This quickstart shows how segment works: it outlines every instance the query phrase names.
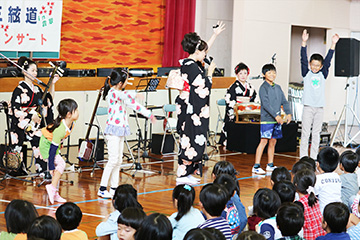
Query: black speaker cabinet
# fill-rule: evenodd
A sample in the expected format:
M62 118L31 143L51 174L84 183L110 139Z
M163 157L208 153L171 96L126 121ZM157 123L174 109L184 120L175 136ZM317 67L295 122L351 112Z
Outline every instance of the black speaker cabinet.
M351 38L340 38L336 45L335 52L335 76L344 77L350 77L357 76L359 75L359 71L360 43L357 39Z
M161 154L161 146L163 138L163 134L152 134L152 141L151 148L151 152L155 154ZM169 134L166 134L165 139L163 153L170 153L174 151L174 138L172 137L171 133L167 133Z
M104 160L104 139L99 139L98 142L97 150L96 155L96 159L97 161L102 160ZM82 140L83 142L84 140L85 139L81 138L79 140L79 149L81 145ZM94 144L95 144L95 139L93 138L89 140Z

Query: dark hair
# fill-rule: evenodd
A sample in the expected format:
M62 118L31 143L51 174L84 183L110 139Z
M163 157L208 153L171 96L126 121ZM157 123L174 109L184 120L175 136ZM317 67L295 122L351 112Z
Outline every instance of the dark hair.
M185 34L183 39L181 43L183 50L188 53L191 54L195 53L196 50L202 51L205 50L205 52L208 48L208 46L206 42L202 40L201 39L199 35L195 32L192 32L192 33Z
M235 240L266 240L266 238L262 235L254 231L250 231L251 230L247 231L244 231L238 235L237 239Z
M356 150L355 152L357 155L359 162L360 160L360 145L359 145Z
M18 62L17 62L19 66L23 68L23 69L27 71L29 69L30 65L35 64L36 68L37 66L36 62L24 56L21 56L18 60ZM23 72L21 71L19 74L19 76L24 76Z
M313 53L315 54L312 54L310 58L310 62L314 60L320 61L320 62L322 65L324 60L323 56L317 53Z
M79 225L81 221L82 217L82 212L80 208L75 203L71 202L69 202L62 204L56 211L56 218L57 220L60 224L63 230L72 230L76 229Z
M128 77L128 68L126 67L122 68L114 68L108 77L106 78L103 93L103 100L105 100L112 85L113 87L121 82L123 84L126 80Z
M223 160L216 163L213 168L212 174L216 175L215 176L215 178L219 175L224 173L233 176L234 179L236 184L236 190L238 195L240 196L240 187L238 182L236 176L238 173L231 162Z
M340 162L342 165L345 171L350 173L354 173L355 170L358 165L359 160L357 157L356 153L350 150L347 150L342 153L339 158L340 158Z
M203 231L208 232L214 237L215 237L216 240L226 240L226 238L222 232L218 229L211 227L213 228L204 228Z
M289 171L286 167L280 166L282 167L275 168L272 173L271 175L271 179L274 183L274 184L282 180L286 180L291 181L291 175Z
M190 230L189 230L184 237L183 240L218 240L211 232L204 229L195 228ZM226 239L225 236L224 239Z
M227 190L228 192L228 201L232 197L236 189L236 184L234 179L231 175L227 174L219 174L214 181L214 183L223 185Z
M118 224L122 224L128 226L129 226L134 229L137 230L140 228L142 221L146 218L146 214L145 213L141 208L129 207L123 210L119 216L117 222Z
M194 202L195 196L195 191L193 187L189 185L182 184L177 186L173 189L173 193L172 195L173 201L177 200L177 205L178 213L176 217L175 218L176 221L179 221L185 214L189 212Z
M313 171L316 171L316 163L314 159L310 157L306 156L302 157L299 161L300 162L302 162L310 164L312 167Z
M78 105L76 101L72 99L68 98L69 99L64 99L60 101L57 107L58 113L59 113L57 118L54 120L53 124L49 124L46 129L50 132L53 132L56 128L60 126L62 119L65 119L68 113L73 113L78 107Z
M346 227L348 222L350 213L348 208L344 203L338 202L334 202L329 204L324 208L323 217L324 221L328 224L327 225L330 229L331 233L339 233L344 232L346 231Z
M242 70L246 70L248 73L249 75L250 70L247 65L241 62L234 68L235 74L237 74Z
M206 212L212 216L220 216L225 207L228 200L228 194L229 194L225 187L215 183L209 183L202 188L200 194L200 201L202 204Z
M309 194L308 201L308 206L313 207L317 201L317 199L314 192L308 193L307 190L310 186L314 187L316 181L316 177L315 172L309 169L304 169L302 170L297 172L294 177L293 182L298 192L302 193L303 194Z
M299 171L304 169L308 169L313 171L315 172L315 170L313 170L313 167L308 162L299 160L299 161L296 162L292 167L291 173L294 175Z
M302 209L296 204L288 202L289 203L286 203L282 204L278 210L276 217L276 222L278 226L279 229L284 237L287 236L293 236L297 235L302 228L304 224L304 213Z
M136 189L134 189L132 185L128 184L122 184L117 187L114 194L113 199L113 205L115 209L121 212L122 211L126 208L131 207L142 208L141 204L137 201L137 193Z
M275 71L276 73L276 67L272 64L265 64L262 68L262 74L264 75L267 73L265 72L271 71Z
M333 172L337 167L339 163L339 154L337 150L331 147L326 147L322 149L321 149L318 154L317 156L317 160L319 163L320 168L325 172Z
M288 202L293 202L295 198L296 189L294 185L291 181L286 180L282 180L276 183L275 183L272 189L276 192L277 192L280 198L281 202L281 203Z
M61 226L58 221L53 218L53 217L46 215L42 215L34 220L27 234L27 238L29 239L33 239L40 238L46 240L59 240L61 236L62 231Z
M262 218L263 219L267 219L273 217L276 213L281 204L281 202L280 198L276 192L268 188L261 188L259 189L258 189L253 198L253 203L254 213L256 213L258 217Z
M5 218L7 231L10 233L16 233L14 234L23 233L27 233L32 222L38 217L38 213L36 209L32 203L25 200L15 199L14 198L7 206L5 210Z
M173 231L171 223L165 215L158 213L153 213L145 218L140 227L136 232L135 237L136 240L151 240L155 239L160 240L171 240L172 238L172 231Z

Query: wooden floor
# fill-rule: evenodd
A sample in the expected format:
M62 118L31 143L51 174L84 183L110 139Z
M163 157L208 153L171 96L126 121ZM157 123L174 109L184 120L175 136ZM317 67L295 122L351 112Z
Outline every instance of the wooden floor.
M132 177L133 171L120 172L120 182L131 184L138 190L138 198L144 209L147 214L158 212L169 215L176 211L172 203L172 190L176 184L176 172L177 162L174 157L164 157L164 162L151 159L140 160L143 168L155 172L150 174L139 171ZM83 213L83 217L82 222L79 228L87 232L89 239L96 239L95 228L103 219L106 216L113 211L111 200L105 200L97 197L97 192L102 174L102 170L95 170L93 177L89 168L83 168L81 172L72 172L63 174L62 179L74 181L73 185L62 181L60 188L60 195L70 201L77 203ZM238 178L241 190L241 199L246 208L252 204L252 198L256 190L263 187L270 187L270 183L269 176L264 176L252 175L251 168L254 162L254 155L227 151L222 148L217 152L208 147L210 158L204 168L204 175L200 184L195 186L196 194L195 204L198 206L198 195L202 186L212 181L211 178L211 172L214 165L217 161L226 160L234 164L239 173ZM7 179L1 182L0 189L0 231L6 231L4 212L7 205L12 199L24 199L33 202L36 206L40 215L45 214L55 216L55 211L59 205L51 205L48 200L44 185L40 187L36 186L42 179L36 179L34 183L27 183L14 179ZM296 162L298 153L294 152L290 153L275 154L275 164L278 166L285 166L290 170L292 165ZM75 148L71 150L70 161L75 161L77 153ZM261 164L264 168L268 160L266 152L263 156ZM162 157L158 155L153 155L156 157Z

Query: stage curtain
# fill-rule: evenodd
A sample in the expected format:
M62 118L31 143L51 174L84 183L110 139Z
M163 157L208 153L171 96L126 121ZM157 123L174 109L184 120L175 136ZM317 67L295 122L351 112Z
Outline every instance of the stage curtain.
M178 60L188 56L188 53L184 52L181 45L181 42L185 34L194 31L195 21L195 16L196 0L167 0L166 4L165 19L164 44L164 49L162 61L162 66L165 67L180 66Z

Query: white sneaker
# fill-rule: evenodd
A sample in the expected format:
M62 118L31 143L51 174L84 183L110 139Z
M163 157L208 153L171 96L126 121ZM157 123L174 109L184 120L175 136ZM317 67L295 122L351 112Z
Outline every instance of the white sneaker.
M111 197L113 197L115 193L115 190L111 188L110 189L109 193L113 196Z
M252 173L263 175L267 174L266 173L261 167L257 168L252 167L254 168L252 168Z
M103 191L98 190L100 191L98 191L98 196L105 199L111 199L112 197L112 196L107 190Z
M267 171L271 172L278 167L275 166L271 167L268 165L267 164L266 171Z
M199 183L199 182L202 180L191 175L189 175L187 176L189 180L195 181Z
M184 176L186 177L180 177L176 178L176 185L182 184L186 184L193 185L200 183L198 181L193 179L189 178L189 176Z

